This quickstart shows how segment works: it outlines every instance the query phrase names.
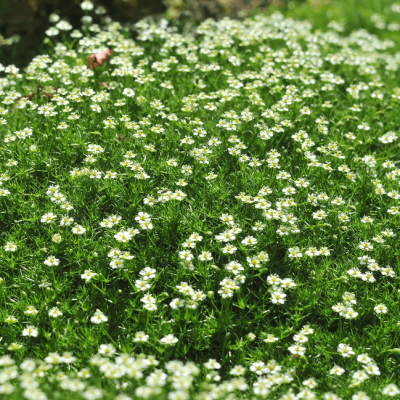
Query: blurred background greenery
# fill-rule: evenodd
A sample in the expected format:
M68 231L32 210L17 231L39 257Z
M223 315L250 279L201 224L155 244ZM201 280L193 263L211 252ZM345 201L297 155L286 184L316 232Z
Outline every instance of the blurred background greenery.
M209 17L217 19L226 16L241 19L259 12L270 13L279 10L286 16L298 19L308 19L318 29L325 29L330 21L334 20L341 24L344 34L362 27L381 37L399 41L400 13L392 11L393 1L389 0L91 0L97 6L104 6L109 16L115 21L123 23L132 23L148 15L164 15L167 19L179 22L196 22ZM42 43L45 36L45 31L49 26L49 17L51 13L58 13L61 18L70 22L76 29L81 25L81 19L85 14L79 5L83 0L0 0L0 62L6 65L11 63L21 67L25 66L34 56L40 53ZM98 23L102 17L94 15L93 23Z

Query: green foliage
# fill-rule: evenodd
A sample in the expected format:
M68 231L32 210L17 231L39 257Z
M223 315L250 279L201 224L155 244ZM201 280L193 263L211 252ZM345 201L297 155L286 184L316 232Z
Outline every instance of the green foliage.
M0 299L0 393L9 399L146 398L167 399L268 398L378 399L397 394L396 379L399 363L399 198L399 70L398 43L390 40L394 28L373 17L372 35L365 30L353 31L347 22L326 13L329 25L320 17L338 2L312 12L309 4L300 4L281 13L260 14L246 20L207 20L183 36L164 20L143 20L135 25L135 41L121 24L109 21L102 27L90 23L77 32L53 15L54 26L48 30L47 53L36 57L24 72L13 66L2 67L0 132L2 140L0 151ZM296 13L311 21L300 22L289 18ZM390 18L397 18L400 8L394 5ZM343 9L336 15L356 19Z

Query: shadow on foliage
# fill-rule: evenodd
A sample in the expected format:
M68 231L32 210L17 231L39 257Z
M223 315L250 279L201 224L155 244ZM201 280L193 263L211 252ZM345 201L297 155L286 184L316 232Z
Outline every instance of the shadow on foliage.
M45 36L45 31L50 27L49 16L53 13L57 13L62 19L67 21L76 29L81 27L81 19L85 14L80 5L82 0L0 0L0 58L3 65L13 64L21 68L27 65L36 55L41 53L43 40ZM241 18L249 16L256 12L262 12L270 5L286 5L287 0L92 0L95 7L102 6L107 10L107 14L111 19L122 23L135 22L146 16L163 14L170 20L185 24L197 23L207 18L219 19L225 16L233 18ZM94 23L99 23L103 16L90 12Z

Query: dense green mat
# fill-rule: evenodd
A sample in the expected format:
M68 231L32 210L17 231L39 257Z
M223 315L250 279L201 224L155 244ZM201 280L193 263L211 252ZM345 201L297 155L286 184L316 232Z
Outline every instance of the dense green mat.
M180 30L162 19L140 21L130 30L106 19L101 27L88 23L78 32L54 16L48 32L48 53L36 57L24 72L13 66L1 66L0 115L0 226L1 237L0 260L0 397L7 399L204 399L378 399L399 394L400 327L399 278L400 151L398 142L400 86L396 17L400 22L400 5L384 5L379 18L372 9L359 15L370 20L373 33L347 25L353 15L342 8L342 15L315 31L334 3L316 10L305 4L286 10L289 17L297 13L301 21L275 13L238 20L208 20L191 29ZM310 21L303 18L308 8Z

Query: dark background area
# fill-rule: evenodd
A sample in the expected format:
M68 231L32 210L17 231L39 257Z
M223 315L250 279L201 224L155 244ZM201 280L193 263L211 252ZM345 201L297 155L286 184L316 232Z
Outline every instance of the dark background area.
M34 56L41 53L42 42L45 37L45 30L52 25L49 21L50 14L55 13L72 24L74 28L81 28L81 18L86 14L80 7L81 0L0 0L0 62L4 65L13 64L21 68L26 66ZM91 0L95 6L105 6L108 15L115 21L123 23L133 23L149 15L163 15L172 20L187 20L198 21L210 17L217 19L227 15L234 18L242 18L253 12L261 11L271 4L285 4L285 0ZM99 23L101 17L90 11L94 23ZM21 38L17 43L10 43L14 34Z
M81 19L85 14L80 6L81 0L0 0L0 33L5 39L18 34L20 38L18 43L0 46L0 61L3 65L14 64L19 67L26 66L33 57L38 54L45 35L45 30L52 25L49 21L50 14L55 13L59 14L61 18L71 23L75 29L81 27ZM166 8L161 0L132 0L128 1L118 0L94 0L95 6L103 5L107 10L107 14L114 20L122 22L136 21L149 14L156 14L165 12ZM101 17L91 12L90 15L94 17L94 22L98 23Z

